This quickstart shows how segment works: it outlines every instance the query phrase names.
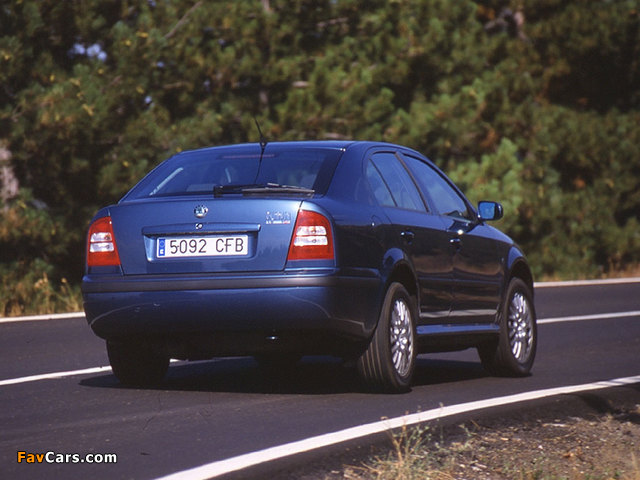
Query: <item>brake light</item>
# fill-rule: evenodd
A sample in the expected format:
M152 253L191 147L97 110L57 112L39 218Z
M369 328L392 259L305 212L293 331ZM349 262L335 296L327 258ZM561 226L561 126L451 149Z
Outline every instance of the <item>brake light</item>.
M331 223L324 215L314 212L305 210L301 210L298 214L288 254L288 260L334 260L334 254Z
M104 217L97 220L90 226L88 234L87 257L87 265L91 267L96 266L116 266L120 265L120 260L115 240L111 219L110 217Z

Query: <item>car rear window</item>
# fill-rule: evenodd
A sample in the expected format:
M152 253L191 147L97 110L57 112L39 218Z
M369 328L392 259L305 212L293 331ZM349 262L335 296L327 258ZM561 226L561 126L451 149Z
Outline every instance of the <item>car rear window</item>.
M312 189L318 194L325 194L342 150L334 148L296 148L267 145L261 160L260 147L254 144L236 148L222 147L190 151L179 154L165 161L150 173L125 196L124 200L159 197L206 194L212 194L214 187L219 186L256 184L260 185L273 184Z

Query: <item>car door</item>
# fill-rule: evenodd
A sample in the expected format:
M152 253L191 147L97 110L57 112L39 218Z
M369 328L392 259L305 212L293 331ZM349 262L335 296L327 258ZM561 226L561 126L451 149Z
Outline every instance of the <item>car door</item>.
M420 323L432 323L439 319L448 317L453 296L452 288L453 272L452 260L449 250L448 235L444 230L442 219L428 211L425 202L398 155L391 151L378 151L367 157L366 174L375 198L391 222L390 249L402 251L412 265L417 276L420 290Z
M493 323L499 305L502 270L496 242L492 239L491 228L478 221L476 214L462 194L439 172L426 162L416 157L405 155L404 159L432 209L438 212L446 230L453 267L453 277L455 281L451 317L452 323Z

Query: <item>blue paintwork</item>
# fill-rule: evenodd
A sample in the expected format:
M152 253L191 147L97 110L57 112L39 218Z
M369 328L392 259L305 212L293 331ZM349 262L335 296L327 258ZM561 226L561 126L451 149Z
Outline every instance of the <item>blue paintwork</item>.
M496 313L508 282L515 271L532 287L532 277L522 252L508 236L478 219L477 211L465 200L472 219L461 219L443 215L429 204L429 213L379 206L365 175L368 159L377 152L389 152L401 159L408 154L439 170L420 153L397 145L368 142L284 142L268 144L265 151L265 171L278 155L298 151L330 152L313 195L269 193L262 195L225 194L215 198L212 192L153 197L159 179L180 162L222 155L252 158L257 167L261 147L255 144L211 148L182 153L153 170L117 204L98 211L96 219L110 214L122 266L87 268L83 281L83 299L88 321L95 333L103 338L144 337L162 339L171 355L186 357L225 354L248 354L280 348L273 338L292 339L281 344L282 350L298 350L302 353L358 354L364 348L376 326L387 286L393 281L401 281L418 302L420 316L417 329L422 350L454 349L473 345L482 336L497 334ZM156 259L157 239L174 235L237 234L249 235L249 256ZM300 208L321 213L331 220L336 260L286 261L295 222ZM197 352L189 352L190 338L213 339L198 343ZM209 213L201 219L194 216L196 206L205 206Z

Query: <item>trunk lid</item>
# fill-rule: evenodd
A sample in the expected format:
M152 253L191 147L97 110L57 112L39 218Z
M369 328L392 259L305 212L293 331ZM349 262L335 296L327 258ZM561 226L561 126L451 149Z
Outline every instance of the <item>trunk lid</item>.
M124 275L200 273L228 273L280 271L284 269L296 219L302 200L298 198L241 197L228 198L181 197L177 198L124 202L110 208L115 238Z

